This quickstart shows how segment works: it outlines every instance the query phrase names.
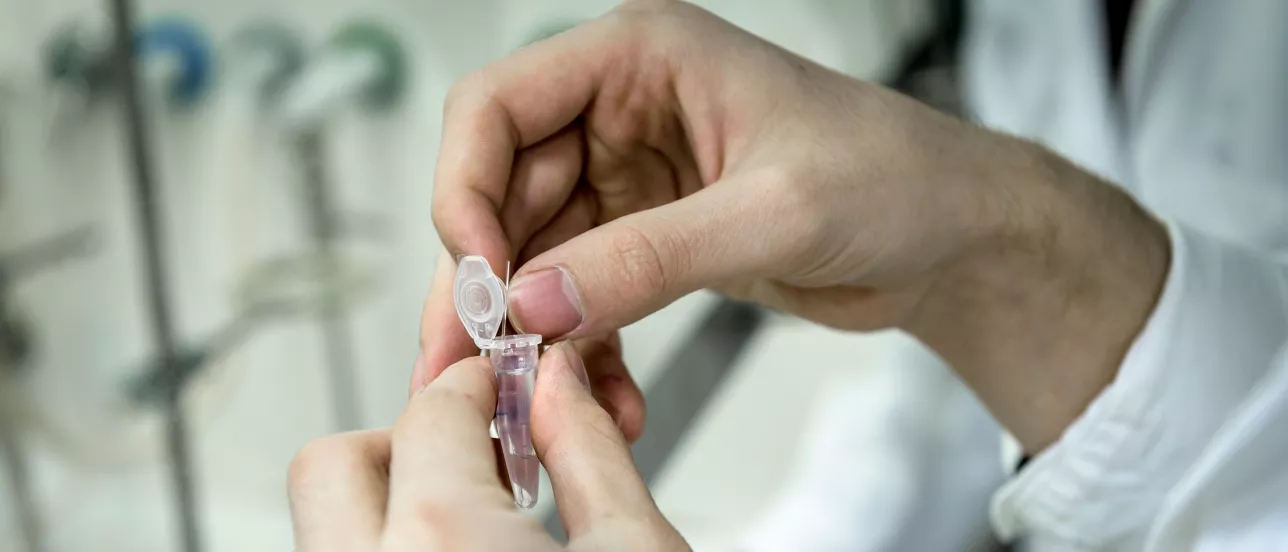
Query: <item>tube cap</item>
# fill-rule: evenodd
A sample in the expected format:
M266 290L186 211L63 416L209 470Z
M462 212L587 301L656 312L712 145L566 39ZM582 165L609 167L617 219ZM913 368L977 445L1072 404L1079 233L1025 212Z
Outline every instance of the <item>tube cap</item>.
M481 256L466 256L459 260L454 283L454 304L459 317L468 332L480 349L487 349L491 347L505 319L506 311L506 295L502 280L495 275L486 259Z

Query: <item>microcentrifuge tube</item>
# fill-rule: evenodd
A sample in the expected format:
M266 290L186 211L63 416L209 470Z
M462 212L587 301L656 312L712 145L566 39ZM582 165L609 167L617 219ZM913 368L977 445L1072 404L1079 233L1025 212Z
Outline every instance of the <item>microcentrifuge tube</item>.
M478 347L488 353L498 386L498 395L494 421L516 505L523 509L530 509L536 504L538 496L539 463L532 444L530 416L541 335L496 336L504 324L506 309L506 290L483 257L467 256L459 261L454 286L455 304L459 317Z

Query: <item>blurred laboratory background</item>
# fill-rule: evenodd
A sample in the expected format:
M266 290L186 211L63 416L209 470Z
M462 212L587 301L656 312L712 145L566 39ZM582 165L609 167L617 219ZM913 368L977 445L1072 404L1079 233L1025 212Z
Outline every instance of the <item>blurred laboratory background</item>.
M292 549L285 489L286 464L306 441L339 430L390 425L405 402L423 301L439 247L429 214L444 95L455 80L512 50L612 9L610 0L129 0L0 0L0 548L5 551L232 551ZM863 532L870 540L951 538L962 549L985 544L988 474L1001 474L996 441L946 462L937 458L960 424L991 423L969 396L938 371L885 369L899 364L935 365L902 335L843 335L699 292L622 331L627 364L647 396L649 417L635 456L662 509L696 550L751 550L748 541L771 547L782 532L817 531L820 542L855 543L855 535L822 535L828 531ZM697 2L734 23L835 70L903 89L942 109L955 111L954 48L960 3L929 0L710 0ZM922 516L917 536L892 538L911 517ZM532 512L560 531L549 499ZM961 502L926 498L945 485L984 489L944 491ZM829 411L837 405L863 405L867 413Z

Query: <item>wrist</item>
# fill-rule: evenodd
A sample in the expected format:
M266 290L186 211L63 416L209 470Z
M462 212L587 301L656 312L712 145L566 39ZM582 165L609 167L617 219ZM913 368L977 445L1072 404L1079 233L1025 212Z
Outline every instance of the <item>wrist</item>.
M1038 145L1002 137L978 185L986 213L952 262L947 263L905 328L941 355L975 391L1000 421L1032 454L1051 443L1114 378L1124 355L1152 312L1168 270L1170 248L1165 228L1121 190L1081 170Z

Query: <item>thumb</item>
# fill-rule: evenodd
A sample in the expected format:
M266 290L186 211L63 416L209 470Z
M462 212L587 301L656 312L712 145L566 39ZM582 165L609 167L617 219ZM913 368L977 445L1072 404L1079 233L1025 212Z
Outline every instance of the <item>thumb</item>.
M517 328L552 339L581 337L614 331L660 309L685 294L729 279L771 275L783 268L783 256L799 245L808 215L783 198L783 186L769 178L752 178L721 182L672 203L623 217L577 236L527 262L517 274L509 292L510 318Z
M570 542L597 540L595 533L606 538L627 532L655 533L666 525L635 466L626 442L616 424L592 397L585 382L583 363L571 343L565 342L549 349L543 356L539 366L531 416L534 446L550 476L558 509Z

